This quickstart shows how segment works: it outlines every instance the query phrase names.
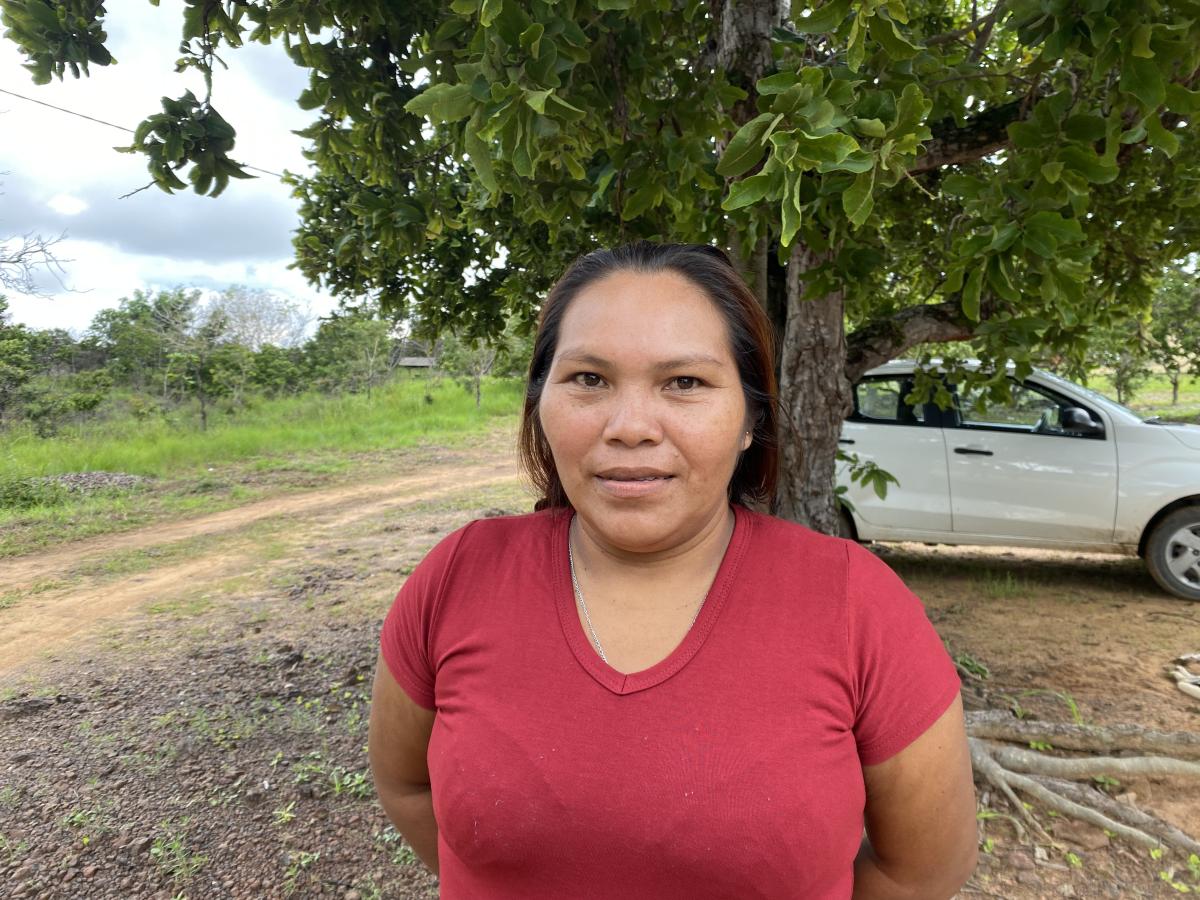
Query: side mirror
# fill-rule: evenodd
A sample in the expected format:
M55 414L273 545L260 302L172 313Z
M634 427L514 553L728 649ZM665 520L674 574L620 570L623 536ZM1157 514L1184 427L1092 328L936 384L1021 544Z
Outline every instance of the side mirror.
M1103 434L1104 429L1102 424L1095 421L1087 411L1081 408L1071 407L1061 409L1060 421L1061 427L1065 430L1082 434Z

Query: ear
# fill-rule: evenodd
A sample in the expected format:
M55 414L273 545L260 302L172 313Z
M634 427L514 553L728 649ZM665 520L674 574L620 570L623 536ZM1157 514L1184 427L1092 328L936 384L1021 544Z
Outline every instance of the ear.
M741 448L742 452L747 451L753 442L753 434L751 430L745 430L742 435Z

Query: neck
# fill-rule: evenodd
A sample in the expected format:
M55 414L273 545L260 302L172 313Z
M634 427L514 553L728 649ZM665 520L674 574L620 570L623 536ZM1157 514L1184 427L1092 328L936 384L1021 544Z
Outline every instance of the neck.
M732 535L735 522L734 510L727 504L722 504L696 533L684 541L669 548L647 552L633 551L613 545L598 534L577 514L572 518L571 529L576 565L590 571L618 576L631 575L640 577L668 575L678 571L694 572L715 569L723 557Z

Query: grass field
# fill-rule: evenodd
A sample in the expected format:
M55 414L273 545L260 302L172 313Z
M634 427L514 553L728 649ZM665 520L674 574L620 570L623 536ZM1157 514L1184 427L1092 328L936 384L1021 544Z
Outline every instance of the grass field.
M478 410L472 395L450 379L432 383L419 376L403 377L374 391L370 399L362 395L329 396L317 394L261 401L231 417L211 417L208 431L201 432L194 422L140 421L132 417L84 427L46 439L18 431L0 437L0 557L17 555L63 541L143 526L152 522L235 507L271 495L312 488L346 477L361 479L388 467L391 450L450 446L513 426L521 403L522 385L512 378L486 381ZM140 489L70 493L48 478L63 473L100 471L147 476Z
M255 405L230 417L211 416L209 430L201 432L195 424L130 418L99 424L85 424L51 438L39 438L30 431L19 431L0 437L0 478L45 476L71 472L106 471L165 477L255 458L269 460L312 451L359 452L412 446L427 440L445 440L486 427L500 417L511 417L519 409L522 387L515 379L494 380L484 386L481 408L475 409L473 397L456 383L445 379L433 384L420 376L402 377L377 389L369 399L363 394L332 396L315 394L256 401Z
M1172 391L1170 383L1165 376L1157 375L1143 384L1126 404L1140 414L1147 417L1157 415L1167 420L1200 423L1200 378L1185 378L1181 381L1178 404L1172 405ZM1116 392L1107 376L1097 374L1090 378L1088 386L1115 400Z

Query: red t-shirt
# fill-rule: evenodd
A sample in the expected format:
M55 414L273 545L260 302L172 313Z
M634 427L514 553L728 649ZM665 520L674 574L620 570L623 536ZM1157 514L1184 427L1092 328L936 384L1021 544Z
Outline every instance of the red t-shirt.
M383 624L382 653L392 675L415 703L437 712L427 752L439 846L442 900L555 900L589 898L620 900L849 898L863 826L864 790L861 766L883 762L921 735L948 707L961 687L954 668L918 601L887 566L856 545L735 506L736 524L726 555L694 626L670 656L647 670L623 675L602 662L587 640L577 614L566 557L569 514L561 510L474 522L440 542L405 583Z

